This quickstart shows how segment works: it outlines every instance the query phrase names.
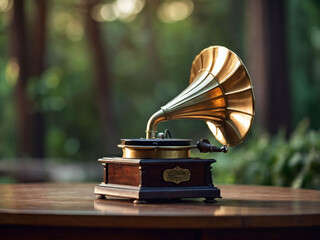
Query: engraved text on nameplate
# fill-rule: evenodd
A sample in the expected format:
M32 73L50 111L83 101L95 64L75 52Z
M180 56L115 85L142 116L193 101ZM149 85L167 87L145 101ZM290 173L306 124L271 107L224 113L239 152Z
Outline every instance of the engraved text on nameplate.
M191 175L189 170L187 169L183 169L178 166L174 167L176 168L170 169L166 169L163 173L163 179L167 182L173 182L177 184L178 184L185 181L189 181Z

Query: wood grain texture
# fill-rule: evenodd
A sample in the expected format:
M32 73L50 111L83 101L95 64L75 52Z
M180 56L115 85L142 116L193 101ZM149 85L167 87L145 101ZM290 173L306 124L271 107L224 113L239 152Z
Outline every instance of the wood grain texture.
M162 159L131 159L112 157L114 158L105 158L99 159L104 169L104 175L103 182L105 183L112 184L147 187L177 187L200 186L205 186L212 185L211 172L211 164L216 161L212 159ZM177 167L178 165L180 168L187 169L191 174L189 180L176 183L164 180L163 175L164 171L170 169ZM124 195L120 195L118 196L124 197Z
M320 228L320 191L299 189L259 186L218 186L221 190L223 198L214 204L205 204L199 200L184 200L178 203L155 203L143 205L134 205L131 201L116 199L103 200L94 198L93 190L96 184L82 184L72 183L68 184L11 184L0 185L0 225L18 225L80 227L136 228L151 229L195 229L254 228L283 228L306 227Z
M111 164L107 164L107 176L103 179L107 179L108 183L115 184L121 184L135 186L139 186L140 181L139 180L139 166L137 165L131 165L117 164L109 163Z

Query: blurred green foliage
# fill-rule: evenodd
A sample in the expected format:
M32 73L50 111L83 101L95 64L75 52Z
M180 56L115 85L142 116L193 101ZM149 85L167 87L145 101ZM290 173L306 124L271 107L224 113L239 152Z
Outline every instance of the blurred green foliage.
M9 184L16 183L16 180L14 178L5 176L6 177L0 177L0 184Z
M319 129L320 125L319 119L320 113L320 109L319 105L320 101L320 35L320 1L314 0L301 1L297 0L288 0L287 5L288 46L289 64L288 62L290 80L293 124L295 125L300 121L303 116L309 116L311 123L311 128Z
M216 183L227 183L246 184L263 185L286 186L297 188L311 188L320 189L320 131L316 131L309 129L310 123L307 119L303 119L295 130L287 140L284 132L280 132L275 136L271 137L268 133L260 134L256 134L249 139L246 143L232 149L227 154L216 156L218 162L213 165L213 175Z

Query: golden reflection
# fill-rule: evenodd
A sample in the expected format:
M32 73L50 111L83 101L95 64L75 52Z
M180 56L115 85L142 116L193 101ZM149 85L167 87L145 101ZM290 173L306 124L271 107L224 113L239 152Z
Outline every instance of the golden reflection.
M14 190L14 185L10 184L4 184L6 185L1 185L2 194L1 195L0 204L1 208L14 208L15 206L15 199L18 197Z
M226 199L218 200L218 202L213 204L207 204L203 203L202 199L183 199L178 202L170 202L170 204L166 204L168 202L150 202L147 204L132 204L131 200L127 200L116 198L108 198L108 200L102 199L98 199L94 200L94 209L106 215L114 214L135 215L142 215L167 216L173 214L181 216L190 216L194 215L201 216L250 216L263 212L264 214L271 215L285 213L289 211L298 212L303 211L300 201L290 201L276 202L268 200L236 200Z
M179 215L185 216L197 214L204 215L209 215L214 216L219 214L221 206L218 204L207 204L203 203L203 199L185 199L178 202L162 201L152 202L152 201L147 204L132 204L131 200L127 200L116 198L108 198L108 200L102 199L98 199L94 200L94 209L99 211L103 214L114 214L137 215L151 215L166 216L179 213ZM169 202L171 204L165 204Z
M214 215L217 216L226 216L230 215L232 216L237 214L240 215L250 215L256 208L252 207L248 207L230 206L221 206L218 211L216 211Z
M227 48L219 48L217 51L217 56L214 63L209 67L211 68L213 64L213 68L211 72L215 77L218 73L219 73L224 65L227 58L229 52Z

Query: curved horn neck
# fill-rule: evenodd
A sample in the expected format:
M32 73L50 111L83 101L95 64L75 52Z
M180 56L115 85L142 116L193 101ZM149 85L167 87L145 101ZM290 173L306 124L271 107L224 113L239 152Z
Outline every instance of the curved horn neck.
M161 108L160 110L153 114L150 118L147 124L146 133L146 138L148 139L152 138L156 138L156 132L157 134L156 128L159 122L164 121L166 120L165 113Z

